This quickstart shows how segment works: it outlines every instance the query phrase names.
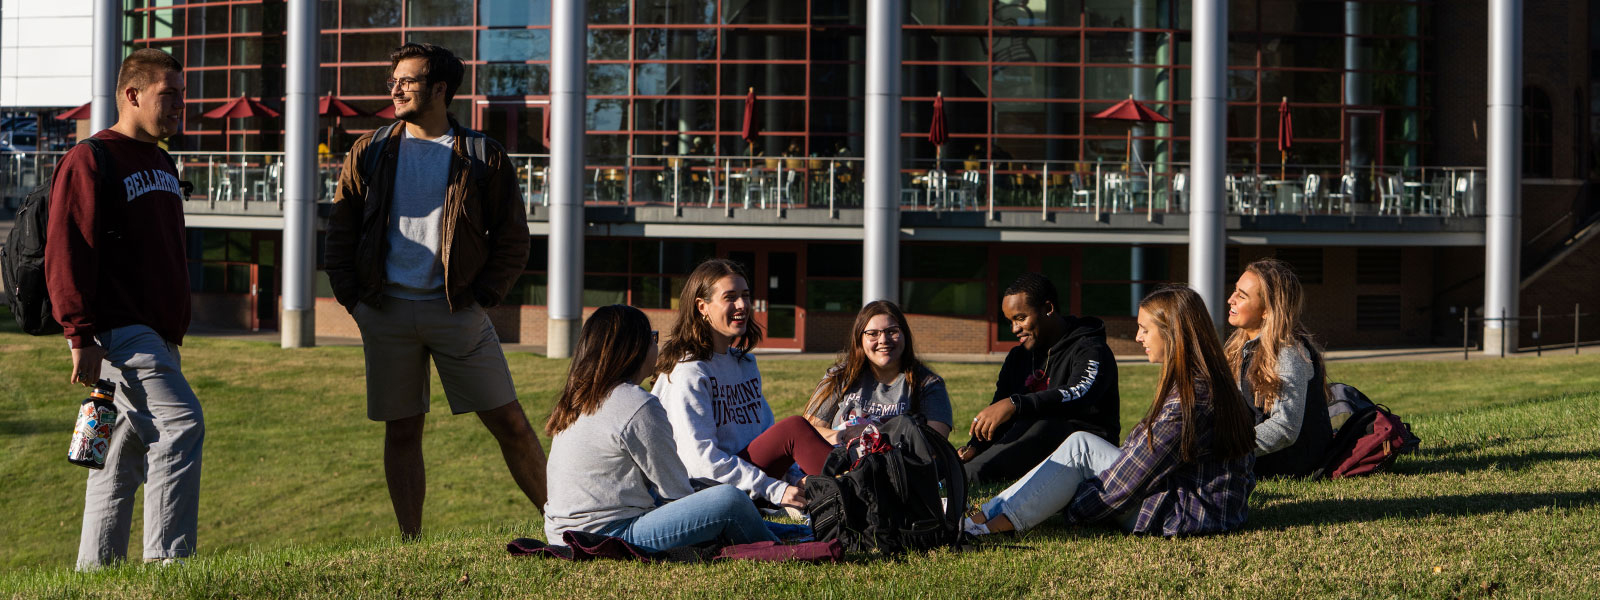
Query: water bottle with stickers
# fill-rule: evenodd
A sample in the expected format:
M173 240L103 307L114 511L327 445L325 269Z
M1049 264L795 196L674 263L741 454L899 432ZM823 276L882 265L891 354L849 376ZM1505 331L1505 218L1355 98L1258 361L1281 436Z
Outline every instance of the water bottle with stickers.
M103 469L106 460L110 441L118 416L118 411L113 402L116 385L108 380L102 379L97 382L95 388L80 406L68 454L68 462L94 469Z

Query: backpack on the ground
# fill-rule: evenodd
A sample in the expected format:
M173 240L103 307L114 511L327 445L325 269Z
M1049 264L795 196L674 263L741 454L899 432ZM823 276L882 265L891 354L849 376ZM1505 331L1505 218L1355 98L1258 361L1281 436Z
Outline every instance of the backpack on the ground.
M0 265L8 292L8 301L11 312L23 331L32 335L48 335L62 332L63 328L53 317L52 306L46 286L44 259L50 201L54 176L53 172L27 195L16 212L14 227L7 236L5 245L0 248ZM98 196L110 171L109 154L98 139L89 138L79 142L88 146L93 153L101 177L96 186Z
M1374 403L1354 387L1339 383L1330 384L1328 407L1330 418L1336 430L1328 448L1322 467L1311 475L1312 479L1329 478L1334 479L1371 474L1388 470L1399 455L1414 451L1420 444L1420 440L1401 419L1382 405Z
M806 478L807 512L817 541L839 540L847 551L877 550L890 555L906 551L958 546L961 540L960 520L967 502L965 472L953 447L918 415L900 415L872 427L850 443L831 452L821 475Z

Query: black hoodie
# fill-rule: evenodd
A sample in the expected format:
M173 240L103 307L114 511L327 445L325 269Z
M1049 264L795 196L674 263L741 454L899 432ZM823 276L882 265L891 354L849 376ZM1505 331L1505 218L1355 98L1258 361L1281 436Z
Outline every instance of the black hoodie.
M995 394L991 402L1014 401L1018 410L1011 421L1042 419L1062 420L1073 430L1089 431L1116 445L1120 430L1120 398L1115 357L1107 345L1104 324L1097 318L1067 316L1063 335L1042 357L1018 344L1008 353L997 378ZM1029 380L1040 369L1046 375L1043 381ZM974 440L971 445L979 451L990 444Z

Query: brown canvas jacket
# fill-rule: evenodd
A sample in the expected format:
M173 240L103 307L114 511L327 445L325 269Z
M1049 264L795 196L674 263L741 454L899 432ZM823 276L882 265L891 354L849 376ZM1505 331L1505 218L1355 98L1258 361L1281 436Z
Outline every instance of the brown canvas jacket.
M488 138L485 163L475 173L465 146L466 137L483 135L451 120L455 137L448 195L445 199L440 254L448 303L453 312L469 306L474 300L486 307L498 304L524 269L529 251L529 235L515 167L497 142ZM359 167L375 132L367 133L355 142L347 155L328 221L324 264L337 302L352 312L357 302L378 305L384 285L388 222L403 126L394 127L370 178L363 177Z

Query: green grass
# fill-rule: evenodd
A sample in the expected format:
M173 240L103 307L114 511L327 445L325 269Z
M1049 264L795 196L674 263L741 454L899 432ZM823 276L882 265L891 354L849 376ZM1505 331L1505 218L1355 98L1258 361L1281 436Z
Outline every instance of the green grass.
M91 574L71 573L81 516L84 471L63 459L81 389L67 384L68 358L61 338L0 333L0 597L522 597L615 596L834 597L1187 596L1214 597L1585 597L1600 591L1600 404L1600 356L1460 362L1338 363L1329 366L1333 379L1354 384L1407 419L1424 441L1421 452L1400 459L1395 474L1328 482L1263 481L1252 498L1250 527L1233 535L1167 540L1050 523L988 551L883 558L859 555L843 565L569 563L508 557L503 544L515 536L542 536L542 522L511 481L492 439L473 416L449 416L438 387L426 437L429 483L423 540L400 544L382 480L380 426L365 419L360 348L279 349L268 344L191 337L184 349L184 368L206 408L207 432L198 556L181 568L122 567ZM766 390L779 417L797 413L826 365L825 361L765 360ZM542 424L565 369L565 362L515 354L510 365L529 418ZM957 423L969 421L990 395L995 365L937 364L954 395ZM1150 366L1124 366L1121 373L1124 430L1148 405L1156 373ZM142 524L136 515L131 554L137 558Z

